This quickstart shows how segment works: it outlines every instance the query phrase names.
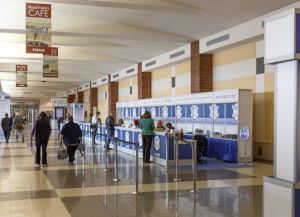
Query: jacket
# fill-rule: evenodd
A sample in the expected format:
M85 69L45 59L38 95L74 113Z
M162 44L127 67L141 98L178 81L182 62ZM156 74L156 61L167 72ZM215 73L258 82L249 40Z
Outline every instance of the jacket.
M11 131L13 123L12 119L7 117L6 117L2 119L1 124L3 131Z
M35 138L38 139L48 139L51 133L51 129L50 122L46 119L41 119L37 120L32 130L31 136L35 135Z
M114 120L112 116L108 116L106 119L105 123L106 127L106 129L110 130L114 130L114 126L115 126Z
M80 139L82 136L82 132L78 124L73 122L68 122L68 123L64 125L61 131L61 133L63 136L63 141L65 145L73 145L78 144L80 143Z
M141 123L142 135L154 135L154 132L153 132L155 128L154 124L154 120L151 118L143 118L141 121Z

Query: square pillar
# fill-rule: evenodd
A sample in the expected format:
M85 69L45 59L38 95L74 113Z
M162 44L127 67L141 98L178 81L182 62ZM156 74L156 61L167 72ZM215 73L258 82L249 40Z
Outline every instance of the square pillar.
M96 88L90 88L90 114L95 114L95 113L98 109L98 89Z
M109 74L108 81L108 109L109 113L112 113L114 119L117 121L116 118L117 111L116 106L117 101L118 103L118 86L119 88L118 82L113 82L112 83L111 78Z
M82 92L78 92L76 96L77 101L76 99L77 103L83 103L84 101L84 93Z
M265 64L271 64L276 65L275 78L275 104L274 106L275 116L274 143L275 141L274 173L274 177L264 177L263 206L263 217L296 217L300 216L300 119L300 9L291 9L270 17L265 20Z
M191 93L193 93L208 92L213 91L213 75L212 68L213 70L212 63L212 54L199 54L199 41L194 41L196 42L191 43Z
M151 98L152 86L152 77L151 72L142 72L142 63L139 63L138 66L138 75L137 73L138 79L138 99L144 99Z
M67 103L74 103L76 99L76 95L68 95L67 98Z

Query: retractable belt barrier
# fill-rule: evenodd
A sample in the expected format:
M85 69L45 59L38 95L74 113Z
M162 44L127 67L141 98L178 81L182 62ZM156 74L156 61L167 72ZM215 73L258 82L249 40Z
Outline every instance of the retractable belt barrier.
M122 140L117 138L117 141L120 142L126 143L129 144L135 145L136 156L136 160L135 175L135 190L134 192L130 192L132 193L130 194L137 195L141 194L141 192L139 192L138 182L139 182L138 172L139 166L138 156L139 142L133 142Z
M175 166L175 178L172 180L175 182L179 182L183 180L180 178L178 178L178 160L179 156L178 151L179 142L183 142L186 144L190 144L192 147L192 162L193 180L193 188L191 191L191 193L197 193L197 183L196 185L197 177L197 141L195 140L190 140L178 139L174 137L174 143L175 147L174 148Z

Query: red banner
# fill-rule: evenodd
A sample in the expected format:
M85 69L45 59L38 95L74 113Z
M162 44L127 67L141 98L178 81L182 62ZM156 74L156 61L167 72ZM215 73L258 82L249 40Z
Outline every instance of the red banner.
M42 48L51 46L51 5L47 4L26 3L26 53L44 53L42 49Z
M42 4L30 3L26 3L26 17L34 17L47 18L51 18L51 5L47 4Z
M46 50L45 51L43 57L43 77L52 77L57 78L58 76L58 48L54 47L48 47L44 49Z
M16 65L16 87L25 87L29 86L27 84L27 65Z

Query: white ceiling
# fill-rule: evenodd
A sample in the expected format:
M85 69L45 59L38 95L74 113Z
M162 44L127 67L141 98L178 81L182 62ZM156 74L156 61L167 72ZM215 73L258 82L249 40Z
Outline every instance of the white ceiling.
M66 90L78 85L117 71L176 48L185 44L223 30L235 25L285 6L297 2L296 0L165 0L40 0L33 0L29 2L52 3L52 16L53 46L59 46L59 78L42 78L42 56L38 54L25 54L25 0L0 0L0 78L3 90L14 96L22 96L22 92L36 92L41 91L56 92ZM29 64L28 78L29 82L29 88L15 88L15 64Z

